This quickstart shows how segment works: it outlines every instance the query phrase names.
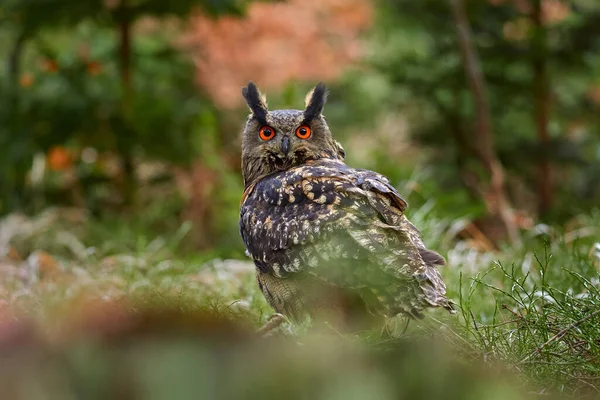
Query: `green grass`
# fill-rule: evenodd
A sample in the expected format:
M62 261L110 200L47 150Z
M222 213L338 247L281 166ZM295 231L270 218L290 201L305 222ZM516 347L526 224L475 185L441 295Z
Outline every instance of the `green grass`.
M459 336L464 350L490 363L501 363L541 391L559 392L571 395L597 394L600 389L600 274L600 215L596 213L589 216L575 219L569 231L550 229L545 233L526 232L521 249L506 248L501 252L492 256L474 255L467 250L459 251L467 263L462 266L455 261L444 273L451 297L458 301L460 308L458 319L452 325L453 331ZM420 226L434 225L431 233L438 229L435 222L422 220ZM425 231L424 237L435 236Z
M524 232L523 246L491 254L479 252L447 234L460 222L434 218L430 204L410 212L409 216L422 231L427 243L447 256L450 265L442 270L449 296L460 305L455 316L433 309L423 321L412 321L404 332L404 320L391 323L399 337L384 339L379 329L356 336L330 332L305 333L256 341L252 331L265 323L271 312L254 282L252 266L245 262L209 260L212 255L181 254L188 226L184 225L167 234L153 236L137 231L138 224L123 224L118 232L78 215L53 210L33 220L3 220L3 234L24 258L37 250L46 250L59 262L55 269L39 271L24 260L0 262L0 314L9 308L22 320L30 319L53 344L53 349L64 357L66 365L79 371L70 377L92 392L92 387L117 385L109 371L118 363L129 363L142 387L157 395L143 398L169 399L165 387L157 387L155 374L174 378L167 384L178 399L200 390L188 368L213 363L230 379L223 382L240 398L277 397L282 393L304 399L316 390L321 398L527 398L559 395L595 397L600 389L600 252L599 243L600 213L579 217L567 229L547 228L544 233ZM220 364L212 349L221 349L211 341L192 343L175 334L152 344L136 339L121 352L122 342L93 341L94 334L104 338L111 325L136 326L134 316L166 310L177 311L174 326L193 315L207 315L239 325L249 335L227 341L232 349ZM91 324L87 319L100 305L110 305L119 311ZM20 379L40 381L54 380L34 369L25 369ZM10 344L0 323L0 354ZM73 320L101 328L74 330ZM63 387L55 397L28 396L22 398L65 398ZM200 338L206 330L205 325L191 329ZM212 372L199 368L199 374L208 380ZM142 332L154 332L157 328L144 327ZM215 389L221 395L232 393ZM1 370L7 365L0 359Z

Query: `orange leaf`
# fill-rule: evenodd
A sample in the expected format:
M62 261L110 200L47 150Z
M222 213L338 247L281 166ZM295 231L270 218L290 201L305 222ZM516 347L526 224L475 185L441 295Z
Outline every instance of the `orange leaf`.
M102 71L102 67L100 63L93 61L88 63L86 68L89 75L94 76L100 74Z
M46 71L47 72L53 73L57 71L58 71L58 65L56 61L52 59L44 59L42 62L42 69Z
M70 154L66 148L59 146L57 146L50 149L47 155L47 159L48 165L50 169L59 171L64 170L68 168L72 165L72 158Z
M20 86L25 87L25 88L29 87L33 84L34 80L33 75L30 73L26 73L28 72L24 73L23 73L20 78L19 81Z

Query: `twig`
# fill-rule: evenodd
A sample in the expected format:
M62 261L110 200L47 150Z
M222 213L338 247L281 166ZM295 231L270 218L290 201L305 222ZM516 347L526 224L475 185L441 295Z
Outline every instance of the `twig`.
M481 325L481 327L486 328L494 328L499 327L510 324L517 323L521 321L521 320L520 316L519 318L495 324L485 325Z
M531 361L526 361L525 364L545 365L560 366L586 365L587 361L583 360L561 362L555 361L547 361L533 360L529 360Z
M491 252L497 250L497 246L473 223L469 223L465 228L466 231L472 235L473 239L478 241L484 245L485 250Z
M600 393L600 389L596 386L590 382L588 381L589 377L578 377L571 375L571 377L577 379L579 382L588 386L595 391L595 392Z
M521 364L525 362L542 351L543 347L544 348L555 341L560 339L567 334L567 332L594 317L600 313L600 308L592 313L562 330L552 337L547 341L530 354L520 361Z
M469 310L469 313L473 322L475 331L476 331L484 347L488 347L485 341L485 339L481 332L480 333L479 328L475 318L471 310Z
M522 319L522 315L511 310L507 305L503 304L502 304L501 308L508 311L517 317L519 320Z

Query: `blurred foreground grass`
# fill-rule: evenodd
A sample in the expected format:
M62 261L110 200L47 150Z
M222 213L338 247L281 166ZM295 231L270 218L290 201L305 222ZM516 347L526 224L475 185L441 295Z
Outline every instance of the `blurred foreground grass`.
M76 209L50 209L33 219L13 214L0 221L0 389L2 399L76 399L285 398L362 399L424 398L509 399L559 396L595 397L600 389L600 283L598 269L600 262L600 212L577 218L561 229L540 225L525 233L523 246L492 253L479 251L474 243L455 240L463 221L433 218L430 204L410 212L409 217L423 232L428 244L446 255L450 266L442 270L451 297L461 305L456 317L433 310L424 321L412 321L404 332L404 320L391 323L391 335L376 330L350 337L331 330L288 334L286 329L263 339L254 333L272 313L254 283L253 265L245 260L211 260L212 254L197 256L182 252L182 240L189 228L184 224L177 231L154 237L134 229L134 221L122 221L120 234Z

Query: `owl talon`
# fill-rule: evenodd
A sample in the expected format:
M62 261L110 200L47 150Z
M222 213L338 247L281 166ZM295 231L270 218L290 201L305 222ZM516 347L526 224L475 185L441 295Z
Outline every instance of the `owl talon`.
M280 327L283 323L287 321L286 317L282 314L276 313L269 317L266 323L262 327L257 330L257 334L263 337L269 336L273 331Z

